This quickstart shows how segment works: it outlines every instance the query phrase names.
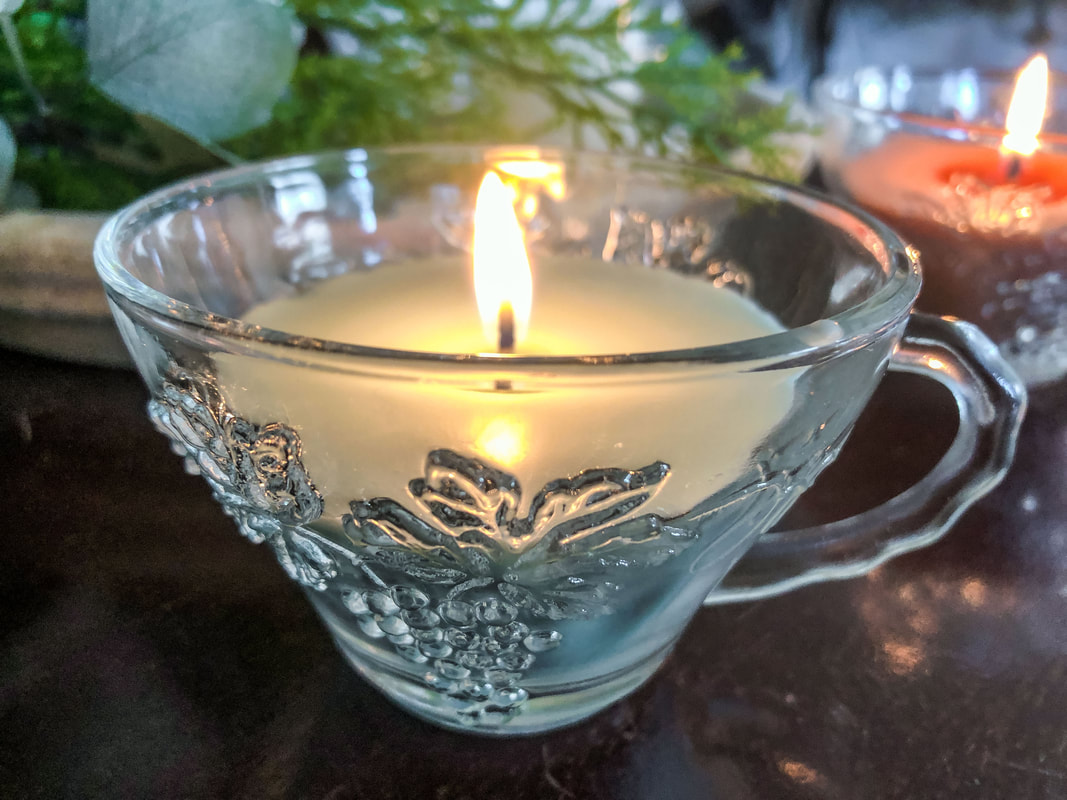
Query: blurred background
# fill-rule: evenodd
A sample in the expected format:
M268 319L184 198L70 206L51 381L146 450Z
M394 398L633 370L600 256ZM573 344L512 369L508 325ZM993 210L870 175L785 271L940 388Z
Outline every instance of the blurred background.
M805 94L813 79L824 72L850 72L860 67L908 64L914 69L968 66L1016 70L1038 47L1046 51L1054 68L1067 63L1067 3L1050 0L683 0L692 24L720 49L734 41L742 43L749 65L759 69L774 82Z

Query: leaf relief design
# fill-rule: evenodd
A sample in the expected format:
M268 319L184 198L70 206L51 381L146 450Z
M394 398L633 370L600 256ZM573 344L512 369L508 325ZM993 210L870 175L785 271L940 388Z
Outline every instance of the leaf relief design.
M636 516L670 476L669 466L660 461L638 470L594 469L548 483L534 497L526 514L519 514L523 492L515 476L449 450L430 452L423 477L411 481L409 489L416 511L386 497L353 502L341 521L346 535L369 565L438 585L451 586L457 595L468 587L492 585L505 597L537 617L551 619L586 618L610 612L610 596L618 587L603 576L618 566L656 566L689 545L695 536L691 532L670 526L654 515Z
M170 439L174 450L184 457L187 471L204 476L227 514L234 518L243 534L255 543L281 535L286 527L305 525L321 517L325 502L302 465L300 438L294 430L280 423L257 425L231 412L214 381L175 367L168 374L159 393L149 404L149 415L156 427Z

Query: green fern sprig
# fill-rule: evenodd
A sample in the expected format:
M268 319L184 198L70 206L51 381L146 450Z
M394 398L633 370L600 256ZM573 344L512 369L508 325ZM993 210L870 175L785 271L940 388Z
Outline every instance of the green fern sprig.
M784 168L771 136L791 128L785 108L752 104L748 91L757 75L737 70L739 48L713 55L680 21L672 20L660 9L635 1L608 5L590 0L549 0L536 15L526 0L501 7L495 0L288 0L306 34L293 76L266 123L226 142L193 141L154 118L127 109L92 84L86 54L86 0L28 0L12 19L32 86L21 80L18 60L10 47L0 47L0 116L11 128L19 147L14 178L33 187L46 207L110 209L163 182L222 163L229 154L248 159L341 147L429 141L528 142L552 132L568 131L569 143L603 145L663 154L682 148L696 160L722 164L735 149L747 149L759 169L781 176ZM641 36L656 53L653 59L635 59L625 47L625 37ZM540 106L540 115L529 119L515 110ZM47 111L43 114L35 93L43 98Z

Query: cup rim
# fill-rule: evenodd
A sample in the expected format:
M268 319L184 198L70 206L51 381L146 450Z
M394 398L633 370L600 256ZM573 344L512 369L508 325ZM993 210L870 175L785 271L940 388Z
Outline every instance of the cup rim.
M888 226L858 207L810 189L730 169L696 165L661 158L525 145L410 145L337 150L272 159L200 174L162 187L117 210L98 231L93 250L96 269L107 291L149 317L165 322L170 327L198 329L224 340L236 340L257 345L252 354L293 364L320 364L324 354L380 360L462 365L499 369L553 366L627 365L689 362L732 365L750 371L809 365L856 350L896 329L911 312L922 282L916 255ZM848 222L873 239L863 247L884 264L888 278L872 295L836 313L784 331L739 341L679 349L629 353L577 355L540 355L481 353L461 354L381 348L301 335L265 327L229 317L180 301L142 282L124 267L115 246L123 233L135 227L139 219L165 206L177 206L181 198L224 191L241 185L252 177L313 168L341 159L343 163L367 162L373 155L443 154L473 157L501 151L537 152L540 158L581 158L648 170L664 170L716 180L740 180L763 197L793 204L839 228Z
M925 68L912 70L905 63L891 66L868 65L846 72L827 73L812 82L812 97L817 110L839 109L855 117L860 116L867 120L877 120L887 127L896 131L999 147L1005 134L1004 128L960 120L947 119L905 109L881 108L869 108L861 105L854 99L845 99L835 96L834 89L844 84L850 86L863 73L876 70L889 78L896 69L909 69L908 77L913 83L939 81L948 76L972 72L980 84L1010 89L1015 84L1016 72L1011 70L986 68L942 69ZM1049 129L1047 121L1039 136L1042 149L1067 152L1067 132ZM1060 88L1067 86L1067 75L1050 71L1050 94L1058 84L1051 82L1058 79Z

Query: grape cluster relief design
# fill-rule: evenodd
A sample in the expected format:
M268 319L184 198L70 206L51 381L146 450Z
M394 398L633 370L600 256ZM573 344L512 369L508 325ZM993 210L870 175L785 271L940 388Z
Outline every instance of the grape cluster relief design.
M443 448L429 453L422 476L409 481L405 503L386 497L350 501L348 512L332 523L323 517L325 501L305 469L299 433L282 423L257 424L232 411L212 378L174 367L149 405L150 416L193 472L204 476L221 505L251 542L269 542L288 576L331 600L351 618L370 646L386 646L433 691L449 700L459 720L473 724L504 720L520 712L530 695L521 682L535 661L564 643L558 621L589 619L612 612L629 573L664 563L694 542L698 534L642 511L670 477L670 466L659 461L638 469L591 469L543 485L526 505L518 477L479 460Z
M402 658L426 666L425 681L457 703L457 713L475 723L516 714L528 697L521 678L539 656L560 645L564 637L551 623L562 620L587 619L611 612L621 569L657 566L692 543L694 534L665 524L653 515L635 516L670 476L668 465L658 462L638 470L595 469L549 483L534 496L526 513L520 513L523 492L515 476L447 449L429 453L424 476L408 484L413 510L387 498L352 502L342 522L346 536L360 552L361 569L379 588L366 594L349 593L344 604L357 616L365 633L389 638Z

